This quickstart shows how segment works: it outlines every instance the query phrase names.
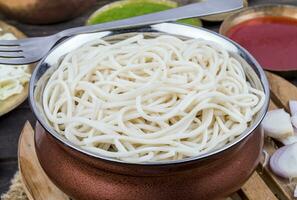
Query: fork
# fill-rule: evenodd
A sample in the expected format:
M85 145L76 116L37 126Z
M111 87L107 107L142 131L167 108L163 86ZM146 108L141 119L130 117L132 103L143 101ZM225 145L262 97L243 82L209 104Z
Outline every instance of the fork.
M208 0L168 10L150 14L104 23L88 26L77 27L68 29L49 36L41 37L37 37L15 40L0 40L0 64L27 64L36 62L43 58L58 42L64 39L78 34L120 29L131 28L148 25L179 20L188 18L197 17L227 12L242 8L242 0Z

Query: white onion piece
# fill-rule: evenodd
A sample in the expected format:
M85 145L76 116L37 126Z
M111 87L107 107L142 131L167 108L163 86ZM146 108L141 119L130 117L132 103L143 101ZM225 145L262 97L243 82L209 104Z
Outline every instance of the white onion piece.
M294 127L297 128L297 114L293 115L291 118L291 122Z
M289 104L291 115L291 122L294 127L297 128L297 101L295 100L291 100L290 99ZM286 145L291 144L297 142L297 133L295 129L294 134L295 132L294 136L291 136L287 138L283 141L282 141L284 145Z
M297 133L295 129L294 134L293 136L289 136L285 138L277 139L285 145L289 145L297 142Z
M289 103L290 111L292 116L297 115L297 101L295 100L290 100Z
M263 152L264 159L263 160L263 165L262 163L263 167L266 167L267 163L268 164L270 156L268 152L265 150L261 151Z
M295 143L290 145L279 148L272 156L270 160L270 166L273 172L279 176L286 178L290 178L289 179L297 177L297 143Z
M265 135L277 139L286 138L286 137L294 135L294 132L293 127L291 123L290 115L282 109L275 109L277 110L272 110L268 112L262 123L262 125L264 129Z
M294 191L294 195L292 196L297 197L297 184Z

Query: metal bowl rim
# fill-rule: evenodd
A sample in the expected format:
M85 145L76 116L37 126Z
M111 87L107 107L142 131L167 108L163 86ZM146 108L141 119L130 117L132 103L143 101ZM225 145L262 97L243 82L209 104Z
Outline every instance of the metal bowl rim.
M297 11L297 6L293 5L283 4L262 4L260 5L251 6L241 9L240 11L232 13L232 14L225 18L221 24L219 29L219 33L225 36L226 36L227 31L231 29L233 27L237 25L237 24L230 26L230 28L226 30L223 30L224 27L233 22L235 16L237 17L247 15L253 12L256 13L262 12L263 10L271 8L278 8L293 9ZM239 23L241 23L251 19L248 19L243 21ZM267 15L265 16L269 16L271 15ZM283 16L285 15L281 15L279 16Z

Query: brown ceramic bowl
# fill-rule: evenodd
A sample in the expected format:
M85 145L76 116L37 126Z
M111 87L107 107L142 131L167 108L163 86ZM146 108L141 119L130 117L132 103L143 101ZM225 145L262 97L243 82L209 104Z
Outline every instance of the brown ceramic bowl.
M233 42L213 32L200 28L196 28L178 24L164 23L136 29L123 30L115 32L110 31L86 34L75 36L61 43L53 50L39 63L34 72L30 84L30 102L33 110L39 122L36 127L35 142L37 155L41 165L48 176L59 188L71 197L77 200L107 199L114 200L149 200L153 199L164 200L184 199L189 200L199 200L221 199L238 190L249 177L259 162L263 144L263 133L260 124L267 110L269 99L269 89L267 80L262 69L250 54ZM173 161L150 163L141 163L135 164L109 158L86 151L71 143L51 128L45 119L40 101L43 88L48 78L57 65L60 58L68 52L95 38L101 38L118 40L140 32L152 36L162 34L173 34L180 37L201 38L214 41L224 46L230 53L234 57L243 64L247 77L253 86L263 90L266 95L265 104L256 116L254 121L248 129L233 141L219 149L199 156Z

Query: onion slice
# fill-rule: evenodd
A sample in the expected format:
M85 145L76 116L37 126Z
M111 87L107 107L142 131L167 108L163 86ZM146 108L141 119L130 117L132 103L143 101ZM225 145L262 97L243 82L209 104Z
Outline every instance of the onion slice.
M297 101L293 100L290 100L289 103L290 110L292 118L291 116L291 122L296 129L297 127Z
M268 164L270 156L268 152L267 151L263 149L262 153L263 152L264 159L263 160L263 165L262 163L263 167L266 167L267 163Z
M294 130L294 135L286 137L287 138L277 139L285 145L289 145L297 142L297 130Z
M287 178L291 179L297 177L297 143L295 143L290 145L279 148L272 156L270 160L270 166L273 172L279 176L284 177L282 178Z
M294 191L294 195L292 196L297 197L297 184Z
M297 128L297 113L295 116L294 114L291 118L291 122L294 127Z
M289 136L293 136L294 134L293 125L292 127L290 116L287 112L284 111L284 109L275 109L277 110L272 110L268 112L264 119L262 123L262 125L264 129L265 135L276 139L280 139L285 138Z
M290 111L292 116L297 115L297 101L295 100L291 100L289 101L289 105Z

